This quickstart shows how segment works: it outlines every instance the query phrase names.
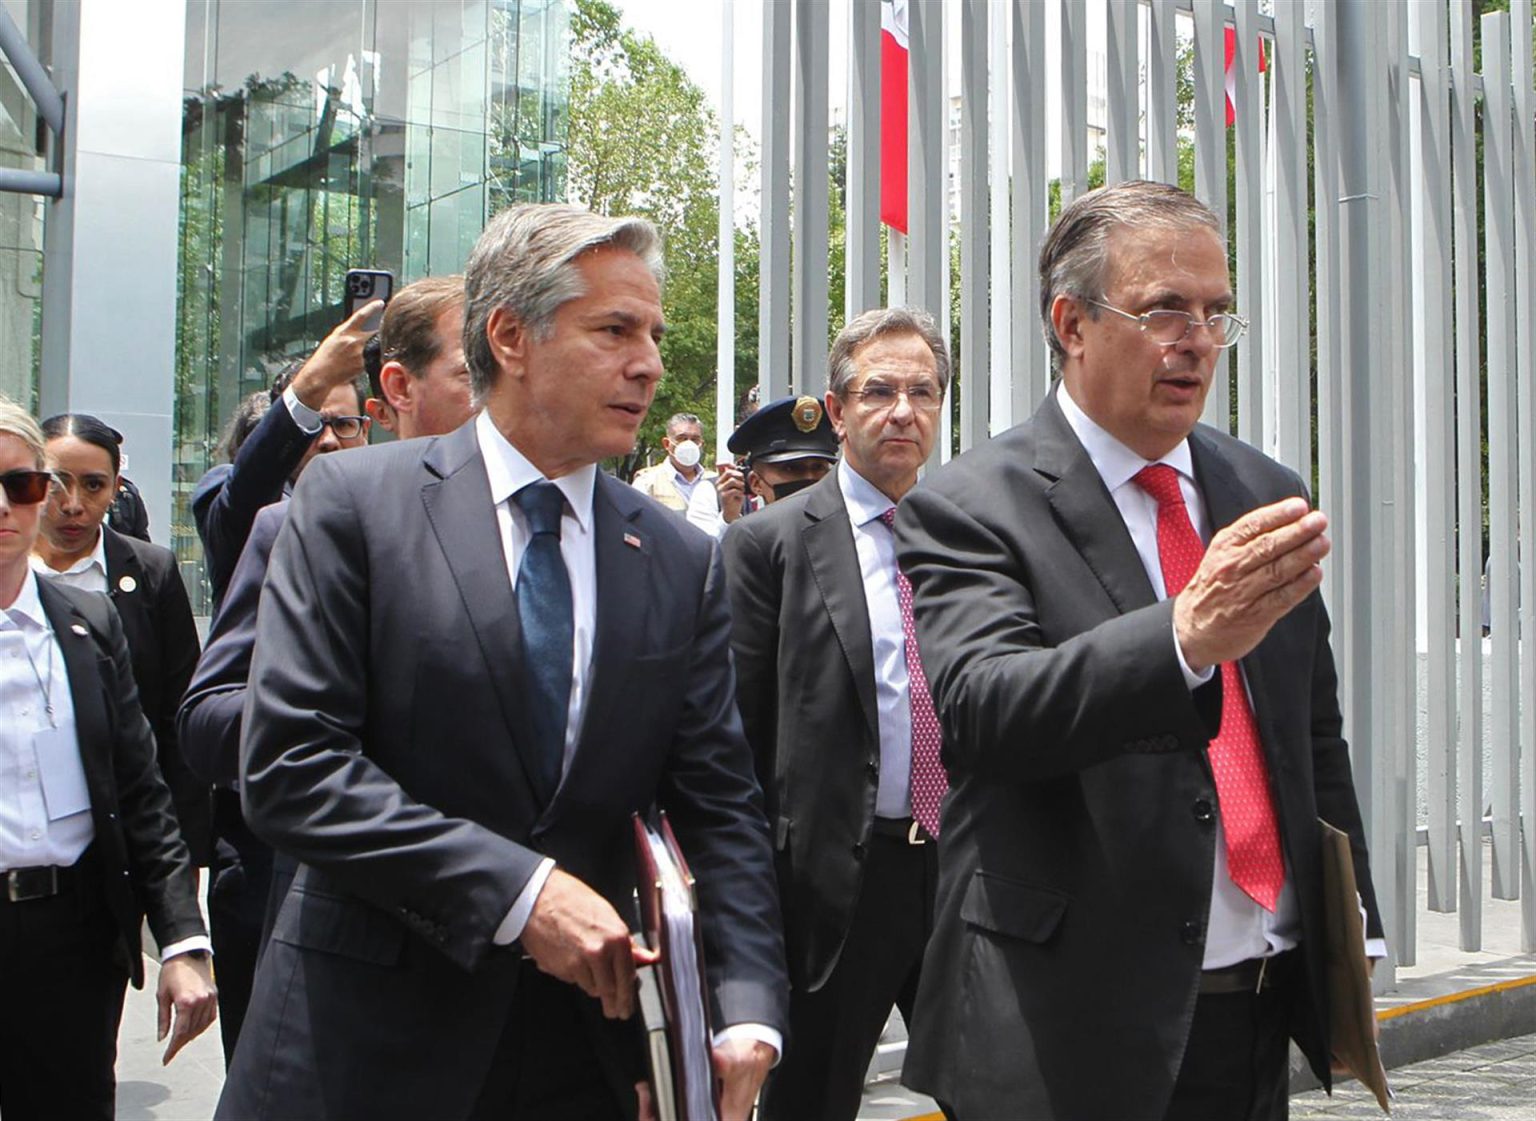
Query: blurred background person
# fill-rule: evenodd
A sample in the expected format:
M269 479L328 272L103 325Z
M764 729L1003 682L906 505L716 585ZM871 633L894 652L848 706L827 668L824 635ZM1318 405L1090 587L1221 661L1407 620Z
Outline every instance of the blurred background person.
M109 1120L114 1117L116 1043L127 983L142 987L145 973L140 931L145 918L163 956L157 983L160 1039L170 1036L165 1061L212 1023L217 1010L206 932L197 904L188 853L177 828L169 793L155 765L155 742L139 705L120 616L106 597L35 575L29 563L52 482L40 427L26 412L0 397L0 769L7 777L0 802L0 943L6 983L0 987L0 1111L8 1121L64 1117Z
M674 512L686 515L691 499L702 482L714 483L715 473L705 471L701 464L703 453L703 431L701 419L692 413L676 413L668 419L662 445L667 457L660 463L643 469L635 474L631 485Z
M363 409L363 393L356 384L363 372L363 349L371 334L364 324L383 304L373 300L359 308L331 332L292 375L283 374L272 389L273 405L280 400L283 408L268 408L243 441L231 462L212 467L195 487L191 502L216 610L259 510L284 495L313 455L365 444L370 422Z
M103 522L120 490L120 432L88 414L60 414L42 423L48 462L58 482L43 510L32 565L42 576L111 598L122 620L141 706L154 735L160 772L170 790L181 832L197 868L212 863L212 808L210 787L191 772L179 751L175 714L199 658L199 645L194 618L174 554L167 548L126 536Z

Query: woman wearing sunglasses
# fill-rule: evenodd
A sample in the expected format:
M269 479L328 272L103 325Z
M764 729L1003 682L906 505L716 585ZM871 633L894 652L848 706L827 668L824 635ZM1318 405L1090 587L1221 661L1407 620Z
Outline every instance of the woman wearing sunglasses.
M163 955L157 990L160 1038L170 1035L166 1060L214 1021L216 998L207 957L208 939L196 903L188 854L177 830L169 793L156 768L154 739L139 705L121 620L109 599L36 576L29 563L53 477L45 470L44 437L31 416L0 397L0 822L0 960L5 962L5 984L0 986L0 1112L7 1120L61 1116L110 1119L114 1114L116 1038L127 983L144 984L140 929L145 916Z
M106 594L113 600L122 621L143 710L154 732L161 773L170 789L181 832L197 868L211 864L212 793L186 765L178 747L175 713L197 664L200 650L194 618L174 554L164 547L136 540L111 528L105 520L120 487L121 434L97 418L86 414L61 414L42 423L46 452L56 483L41 515L41 531L35 547L33 566L38 573L80 589Z

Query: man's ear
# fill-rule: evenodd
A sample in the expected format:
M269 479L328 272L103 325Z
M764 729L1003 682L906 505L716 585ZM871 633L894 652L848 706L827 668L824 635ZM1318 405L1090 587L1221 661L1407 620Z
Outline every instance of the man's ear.
M1085 318L1083 306L1077 298L1066 295L1059 295L1053 300L1050 311L1050 320L1057 339L1068 357L1080 357L1085 347L1082 331Z
M395 411L387 401L378 398L370 397L364 401L364 409L367 415L387 430L393 432L397 430L397 423Z
M400 362L392 360L382 366L379 377L381 391L386 402L395 412L412 412L416 404L415 388L415 379Z
M505 308L497 308L489 316L486 326L487 340L497 367L509 373L520 373L526 359L530 339L528 330L521 320Z
M749 470L746 475L746 487L749 493L767 503L773 501L772 487L757 473Z
M825 393L825 409L829 420L839 441L844 440L846 435L844 419L844 401L830 390Z

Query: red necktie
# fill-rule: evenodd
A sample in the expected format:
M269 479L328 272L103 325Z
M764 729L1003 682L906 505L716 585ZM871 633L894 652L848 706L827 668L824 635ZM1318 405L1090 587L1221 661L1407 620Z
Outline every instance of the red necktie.
M1218 735L1210 742L1209 757L1217 788L1230 877L1237 886L1266 910L1273 912L1284 881L1284 865L1259 732L1236 662L1221 664L1223 692L1222 719ZM1156 463L1141 470L1132 480L1158 502L1157 535L1159 556L1168 598L1178 595L1195 573L1206 549L1191 523L1175 468Z
M909 676L908 688L912 733L910 783L913 817L930 835L937 838L939 831L940 803L949 786L941 759L941 732L918 649L912 606L913 597L910 582L898 566L896 573L898 600L903 625L905 658ZM892 527L895 511L893 507L882 514L881 519L887 527Z

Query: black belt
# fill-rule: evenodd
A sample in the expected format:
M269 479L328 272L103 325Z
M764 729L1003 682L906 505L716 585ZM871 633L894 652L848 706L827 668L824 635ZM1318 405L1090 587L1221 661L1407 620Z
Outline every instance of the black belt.
M1223 968L1201 971L1199 995L1214 995L1240 993L1257 993L1270 990L1278 984L1293 962L1295 950L1290 950L1270 957L1250 959Z
M932 840L932 836L912 817L895 818L875 817L873 824L873 835L900 839L911 845L922 845Z
M78 865L68 866L36 866L12 869L0 873L5 886L0 900L16 903L52 897L74 889L79 871Z

